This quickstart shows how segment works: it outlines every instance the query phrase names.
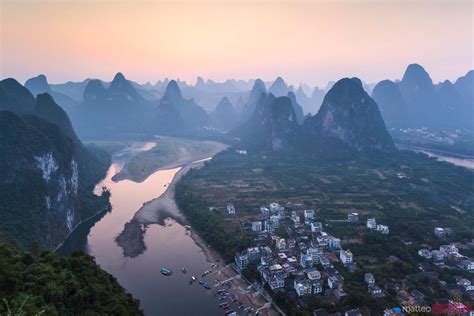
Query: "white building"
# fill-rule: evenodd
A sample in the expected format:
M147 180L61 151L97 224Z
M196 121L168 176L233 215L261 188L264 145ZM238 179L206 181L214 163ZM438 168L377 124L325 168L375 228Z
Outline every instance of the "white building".
M259 261L261 255L260 250L258 247L254 247L252 248L248 248L247 251L247 256L249 261L254 262Z
M261 232L263 229L262 221L255 221L253 222L252 223L252 231L257 232Z
M312 209L306 209L305 208L304 213L305 222L309 222L313 220L314 220L314 210Z
M322 230L322 223L320 222L312 222L311 225L311 231L314 233L322 232L323 228Z
M375 218L370 218L368 219L367 220L367 228L370 229L376 229L377 226Z
M338 288L343 283L344 279L341 275L338 274L328 277L327 282L328 280L328 286L332 289Z
M273 216L270 216L269 222L270 222L274 230L275 229L279 227L279 216L275 215L271 215Z
M279 203L274 202L270 204L270 211L273 213L278 213L283 207L279 205Z
M292 211L291 218L295 226L299 225L300 223L300 217L297 213L296 211Z
M377 231L383 234L389 234L389 227L385 225L382 225L378 224L376 228Z
M309 280L320 280L321 278L321 273L317 269L314 269L306 271L307 276Z
M434 232L435 236L440 237L444 237L446 234L444 228L438 227L437 226L434 230Z
M352 252L349 251L351 250L341 250L340 253L340 259L343 264L353 263L353 256Z
M306 254L311 256L313 260L314 265L315 264L318 262L319 262L319 258L323 255L323 250L319 248L313 247L311 247L306 250Z
M243 270L248 266L249 262L248 256L246 255L237 255L236 257L235 255L235 260L236 266L237 266L239 270Z
M293 285L296 292L299 297L306 295L310 295L312 292L312 285L310 281L306 279L295 279L294 281L294 285Z
M285 250L287 248L286 244L286 240L283 238L277 238L276 241L276 249L278 249L280 251Z
M340 245L341 241L340 239L335 237L331 237L329 241L329 247L334 250L340 249L341 247Z
M227 213L230 214L235 214L235 208L233 204L232 203L228 203L230 204L227 204Z

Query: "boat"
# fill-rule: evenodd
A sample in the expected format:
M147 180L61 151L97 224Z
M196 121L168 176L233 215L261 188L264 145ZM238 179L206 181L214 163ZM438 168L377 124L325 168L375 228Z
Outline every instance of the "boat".
M199 284L202 285L204 284L204 281L199 281Z
M206 283L205 284L204 282L203 287L209 290L212 288Z
M194 276L192 276L191 278L195 283L197 280L198 279Z
M182 266L181 270L183 274L186 274L187 272L187 270L183 267Z
M172 270L165 266L166 267L162 267L161 269L161 273L166 276L170 276L172 274Z

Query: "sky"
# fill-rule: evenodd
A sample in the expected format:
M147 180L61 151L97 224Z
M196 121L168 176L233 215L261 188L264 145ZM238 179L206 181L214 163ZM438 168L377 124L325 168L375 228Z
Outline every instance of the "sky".
M129 79L139 82L155 82L166 77L194 83L197 76L223 81L229 78L241 79L258 78L272 80L279 75L294 84L305 82L324 86L329 81L355 75L368 83L388 79L400 79L407 65L415 62L424 66L435 83L447 79L454 80L473 68L474 33L473 28L474 9L471 1L444 1L430 0L408 1L278 1L187 1L183 2L84 0L74 1L0 0L0 78L13 77L22 82L28 78L43 73L51 83L97 78L110 81L116 72L121 71Z

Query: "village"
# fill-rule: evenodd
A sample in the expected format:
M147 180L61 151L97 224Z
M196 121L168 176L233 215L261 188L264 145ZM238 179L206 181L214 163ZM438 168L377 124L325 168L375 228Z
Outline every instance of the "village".
M418 265L419 273L403 275L388 282L379 283L373 273L361 270L357 262L357 253L353 253L345 244L344 240L325 231L325 221L318 212L312 209L297 210L297 206L289 204L282 205L273 202L256 210L254 220L241 221L241 229L254 233L253 246L235 254L235 269L244 275L247 269L257 269L259 276L260 286L265 288L271 294L283 293L287 299L294 301L298 307L307 308L309 298L316 297L327 304L337 305L345 300L348 295L345 289L346 281L343 275L358 273L363 276L360 282L364 283L366 293L374 299L382 299L395 293L399 305L389 306L384 310L384 315L404 315L404 306L425 306L430 303L422 292L412 286L422 279L433 279L449 294L449 298L466 298L468 303L474 301L474 285L470 279L461 276L474 273L474 260L461 254L455 244L441 245L438 250L428 246L419 249L418 254L420 261ZM362 225L367 231L382 237L390 235L390 227L385 223L378 223L375 217L361 218L357 212L349 212L345 220L346 224ZM450 271L460 271L455 283L451 284L441 279L438 270L445 268ZM232 202L224 208L209 208L215 212L220 212L229 217L235 216L238 211ZM452 233L452 229L436 227L433 235L440 239ZM363 315L363 311L357 308L331 315ZM330 315L326 309L320 308L312 311L314 315ZM436 303L453 302L453 299L441 299ZM389 256L388 261L400 260L395 256ZM464 247L474 248L474 243Z

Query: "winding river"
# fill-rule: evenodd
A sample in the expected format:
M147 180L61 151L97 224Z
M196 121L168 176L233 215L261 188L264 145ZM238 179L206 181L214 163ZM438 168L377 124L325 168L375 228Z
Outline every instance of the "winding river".
M132 219L137 210L145 203L165 193L166 188L180 168L157 171L140 183L127 180L116 182L110 180L121 168L132 152L150 149L154 143L148 143L142 146L135 146L114 156L113 161L105 179L95 187L98 191L105 185L111 192L112 210L82 225L74 231L58 251L61 254L67 254L77 250L82 250L96 258L96 262L105 270L114 275L122 285L136 298L140 299L140 304L147 315L222 315L223 313L212 294L197 283L190 285L189 281L192 275L200 276L203 271L209 269L210 265L201 249L189 235L185 228L173 219L167 218L162 225L154 224L147 225L144 237L146 248L144 253L133 258L124 256L122 248L118 246L115 239L123 229L125 224ZM172 276L163 276L159 271L164 265L174 270ZM182 273L181 266L188 270L187 274ZM208 281L211 285L214 278L208 277Z

